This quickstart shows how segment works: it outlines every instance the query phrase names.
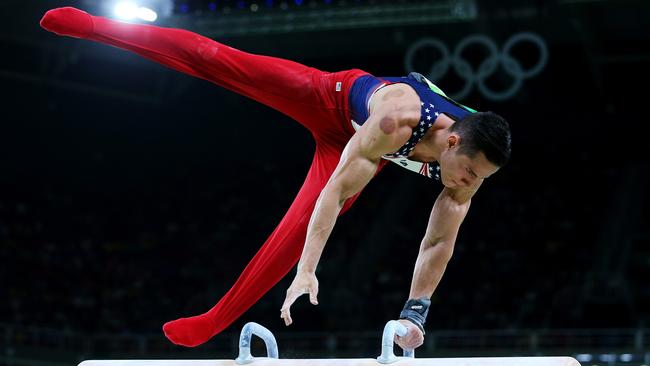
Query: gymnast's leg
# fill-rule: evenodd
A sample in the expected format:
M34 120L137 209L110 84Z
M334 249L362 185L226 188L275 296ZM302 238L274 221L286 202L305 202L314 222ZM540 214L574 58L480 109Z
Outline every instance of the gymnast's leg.
M278 110L298 121L313 132L324 121L310 117L316 109L323 108L323 102L317 91L322 76L327 73L288 60L243 52L192 32L185 30L138 24L130 24L92 15L75 8L67 7L48 11L40 22L42 27L56 34L91 40L125 49L181 72L207 80Z
M206 313L188 318L182 318L165 324L163 328L167 337L178 345L195 346L203 343L227 327L249 308L291 270L300 258L306 237L307 226L319 195L340 160L340 152L317 145L316 152L311 166L303 185L285 216L244 270L234 285L214 307ZM340 214L348 210L358 195L347 200Z
M211 310L202 315L175 320L164 325L165 334L174 343L187 346L195 346L203 343L232 323L290 271L299 259L305 241L307 226L319 194L337 165L344 146L354 132L350 126L347 110L347 91L355 77L364 73L359 70L329 74L289 61L270 57L247 54L188 31L142 25L128 24L90 15L74 8L63 8L47 12L41 23L43 27L58 34L93 40L126 49L182 72L208 80L272 107L296 119L312 132L317 141L316 153L309 172L301 189L286 215L249 264L231 289ZM346 201L341 214L349 208L358 195Z

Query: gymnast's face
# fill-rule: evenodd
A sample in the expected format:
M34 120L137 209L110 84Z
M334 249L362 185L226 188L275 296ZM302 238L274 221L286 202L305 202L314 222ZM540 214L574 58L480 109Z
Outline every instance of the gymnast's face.
M488 161L483 152L478 152L474 157L470 157L466 154L459 152L460 142L460 138L453 134L449 136L447 149L441 155L439 161L441 169L441 180L444 186L450 188L458 188L475 186L485 179L498 171L499 167Z

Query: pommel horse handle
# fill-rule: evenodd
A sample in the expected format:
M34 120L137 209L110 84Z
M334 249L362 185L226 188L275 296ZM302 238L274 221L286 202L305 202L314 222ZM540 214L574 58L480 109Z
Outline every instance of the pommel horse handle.
M382 341L382 351L381 356L377 357L377 361L382 364L389 364L398 361L398 357L395 356L393 349L395 335L404 336L407 334L407 328L399 322L395 320L390 320L386 325L383 332ZM414 358L414 350L410 349L403 349L403 357Z
M275 338L270 330L254 322L248 322L242 329L239 341L239 355L235 360L235 364L242 365L251 363L256 359L251 354L251 345L252 335L255 335L261 338L265 343L267 351L267 357L277 359L279 358L278 346Z

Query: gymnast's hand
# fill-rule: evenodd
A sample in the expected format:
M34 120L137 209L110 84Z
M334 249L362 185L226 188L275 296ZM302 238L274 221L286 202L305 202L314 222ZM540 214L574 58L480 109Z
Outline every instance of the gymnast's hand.
M297 298L304 294L309 294L310 302L314 305L318 305L317 294L318 296L318 281L314 272L306 272L298 271L292 283L288 289L281 311L281 318L285 319L284 320L287 327L292 323L290 308Z
M422 331L414 324L410 321L404 319L400 319L399 322L407 328L407 334L403 337L395 336L394 342L403 349L414 349L422 345L424 341L424 335Z

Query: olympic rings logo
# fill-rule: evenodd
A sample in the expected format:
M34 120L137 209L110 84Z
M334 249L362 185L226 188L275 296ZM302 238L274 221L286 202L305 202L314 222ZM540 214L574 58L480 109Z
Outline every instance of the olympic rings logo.
M441 57L431 65L430 69L424 75L430 80L435 82L445 76L452 66L457 75L464 80L464 84L458 92L449 94L451 99L461 100L468 96L475 84L483 96L494 101L502 101L512 98L521 88L525 79L535 76L543 70L548 60L548 50L546 42L537 34L530 32L519 32L508 38L500 51L494 40L487 36L478 34L470 35L461 40L456 46L452 55L446 45L440 40L433 38L425 38L417 41L410 46L405 56L405 67L408 72L416 71L414 65L414 60L417 53L432 48L440 52ZM512 55L512 49L518 45L530 41L538 50L539 55L535 64L526 70L519 60ZM487 85L486 80L498 70L500 66L512 79L512 84L502 90L494 90ZM463 57L463 53L468 49L476 46L485 48L488 54L475 69L468 60Z

